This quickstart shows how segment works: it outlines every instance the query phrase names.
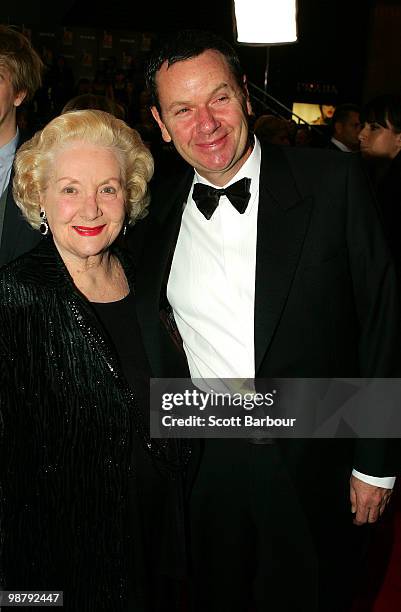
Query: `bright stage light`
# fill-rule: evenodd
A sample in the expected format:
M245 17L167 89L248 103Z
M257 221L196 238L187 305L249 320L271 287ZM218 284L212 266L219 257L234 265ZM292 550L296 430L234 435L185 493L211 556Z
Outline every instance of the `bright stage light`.
M239 43L255 45L269 45L289 43L297 41L297 25L296 21L297 9L297 4L296 0L234 0L234 4L237 30L237 39Z

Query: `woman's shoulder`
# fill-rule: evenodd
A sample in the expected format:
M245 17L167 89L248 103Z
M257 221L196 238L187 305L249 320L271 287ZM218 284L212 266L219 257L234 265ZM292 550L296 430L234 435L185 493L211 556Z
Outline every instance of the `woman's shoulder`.
M23 254L19 256L14 260L4 265L0 269L0 286L7 284L13 283L19 278L20 272L26 269L30 264L31 256L31 252Z
M30 251L22 255L0 268L0 304L10 306L14 303L23 302L27 302L47 285L57 286L54 272L57 271L57 267L52 246L42 241ZM52 279L51 284L48 279Z
M24 294L26 300L28 296L26 284L21 279L22 273L26 270L29 263L29 258L24 254L13 261L7 264L0 269L0 306L5 306L8 308L19 303L22 299Z

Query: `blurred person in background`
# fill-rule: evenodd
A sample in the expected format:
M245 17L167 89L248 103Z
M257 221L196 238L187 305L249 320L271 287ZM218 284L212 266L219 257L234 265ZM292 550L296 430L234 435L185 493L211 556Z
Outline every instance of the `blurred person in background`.
M11 28L0 24L0 266L10 261L33 247L40 239L40 234L34 231L23 218L14 200L11 187L13 174L12 167L16 151L27 136L21 133L17 126L17 111L23 103L32 99L36 91L40 87L43 64L38 55L26 37Z
M289 122L282 118L272 115L262 115L255 121L254 131L258 138L265 142L272 144L286 145L290 145L290 129Z
M353 104L344 104L337 107L333 115L331 122L332 135L329 143L328 148L338 150L345 152L354 152L359 150L359 134L361 129L360 116L360 111L359 107Z
M309 147L313 146L313 134L311 129L308 124L299 124L295 133L295 147Z
M124 120L124 109L118 103L105 96L88 93L79 95L69 100L64 106L61 112L63 114L70 111L91 109L96 110L101 110L109 113L115 116L116 118Z
M374 183L388 241L391 250L395 261L399 278L401 279L401 145L401 95L396 94L378 96L370 101L363 110L363 127L359 135L362 155L367 162Z

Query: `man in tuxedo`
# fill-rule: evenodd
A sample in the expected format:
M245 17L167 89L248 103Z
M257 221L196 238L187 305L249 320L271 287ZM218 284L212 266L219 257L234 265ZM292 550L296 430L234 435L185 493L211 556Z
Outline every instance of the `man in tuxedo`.
M151 214L133 236L133 249L143 248L137 279L137 305L145 343L155 377L179 376L178 355L169 347L166 326L178 328L192 378L343 377L396 377L400 370L400 338L398 297L393 267L380 228L370 189L354 156L340 157L329 151L308 151L260 144L247 130L251 107L245 79L236 54L226 42L211 34L186 30L165 43L148 62L147 79L153 99L152 112L165 142L171 142L190 167L154 192ZM264 438L245 440L206 440L198 464L192 466L193 484L190 499L190 542L194 610L217 612L348 610L352 588L359 575L359 554L368 524L376 522L386 506L394 481L395 466L382 440L284 440L277 442Z
M25 102L31 99L41 84L42 61L25 36L6 26L0 24L0 266L14 259L19 255L31 249L40 239L40 234L34 230L30 226L23 218L19 209L14 202L12 191L12 180L13 176L12 167L16 150L22 143L24 139L17 126L17 109Z

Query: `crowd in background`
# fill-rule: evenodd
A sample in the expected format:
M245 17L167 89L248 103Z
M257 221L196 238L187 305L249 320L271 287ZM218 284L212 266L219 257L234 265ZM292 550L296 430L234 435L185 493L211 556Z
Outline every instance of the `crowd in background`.
M375 189L389 243L398 267L401 270L401 256L398 245L399 207L401 183L399 179L401 126L401 94L383 93L362 107L354 103L319 105L320 116L309 124L291 114L289 108L287 114L279 114L270 108L267 95L265 105L259 100L255 100L254 111L250 118L251 128L261 141L277 145L331 149L347 153L360 154ZM161 141L159 129L150 112L150 100L143 76L129 69L120 68L115 57L104 60L92 79L86 78L76 79L65 58L60 54L50 66L43 64L42 83L17 109L17 124L25 140L55 117L70 110L96 109L108 112L137 130L152 154L155 162L154 182L163 179L181 168L183 162L172 144Z
M143 78L129 70L120 68L114 57L104 61L102 67L97 70L93 78L75 78L71 69L63 56L59 56L52 66L45 66L42 85L37 91L32 101L19 109L17 119L19 127L30 133L42 128L53 118L66 110L92 108L106 111L125 121L132 127L137 129L157 160L163 147L164 153L168 152L173 160L174 154L172 148L162 144L158 130L149 110L150 102ZM265 141L275 144L302 147L316 147L337 149L356 152L360 150L359 133L363 127L364 117L360 116L361 109L357 104L323 105L319 105L321 117L309 124L299 119L291 118L290 111L281 115L270 109L267 99L265 109L259 102L255 102L255 113L252 118L254 132ZM343 91L342 99L347 98Z

